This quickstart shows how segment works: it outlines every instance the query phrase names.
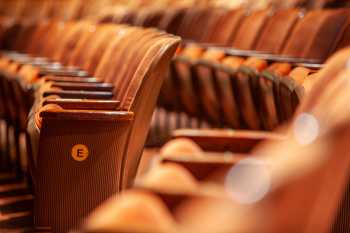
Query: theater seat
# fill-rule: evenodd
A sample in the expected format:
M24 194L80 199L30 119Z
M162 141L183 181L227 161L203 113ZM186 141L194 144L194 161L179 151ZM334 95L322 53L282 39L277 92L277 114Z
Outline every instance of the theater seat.
M161 85L167 67L179 43L179 39L153 29L130 28L125 26L99 25L69 22L67 27L52 29L48 26L46 30L57 31L57 35L47 37L48 44L43 51L38 50L38 56L49 55L54 62L50 61L40 66L30 63L24 63L19 60L10 60L8 71L13 66L19 67L1 78L11 80L22 93L26 93L25 86L34 86L34 104L29 115L28 132L30 140L29 148L34 148L29 159L35 191L35 226L39 229L48 227L54 231L66 231L78 223L82 216L108 197L129 184L135 175L145 139L147 135L148 127ZM74 143L85 146L91 158L85 161L91 164L80 167L80 163L74 160ZM69 176L71 181L82 179L77 173L79 166L85 178L90 177L90 181L80 185L70 186L62 176L61 162L67 163L64 173ZM104 177L111 177L109 181L96 190L96 195L91 193L90 188L93 182L100 182L96 174L95 166L100 167ZM56 209L57 213L51 212L47 222L46 205L54 205L57 201L61 203ZM78 192L72 190L83 190L85 187L94 199L82 199ZM71 196L68 200L57 194L64 191L76 193L76 200ZM60 49L52 53L49 47L61 42ZM26 97L15 92L14 96L23 104ZM75 75L76 71L89 73L96 76ZM25 58L29 61L34 60L36 49L32 48L33 56ZM68 152L72 157L61 157L56 155ZM64 35L62 42L57 41L60 35ZM100 138L106 142L104 147L100 142ZM73 124L77 132L71 133ZM9 102L7 106L14 106L14 102ZM66 147L62 147L62 141L66 141ZM60 211L69 211L62 215ZM11 91L14 86L7 86ZM84 124L90 125L89 130ZM68 206L72 207L77 211L73 211ZM58 154L51 156L51 152ZM14 127L18 124L13 122Z

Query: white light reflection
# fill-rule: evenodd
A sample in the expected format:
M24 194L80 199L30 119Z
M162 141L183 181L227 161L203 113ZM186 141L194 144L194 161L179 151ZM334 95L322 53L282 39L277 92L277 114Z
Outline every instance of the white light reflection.
M252 204L257 202L264 198L269 191L271 186L271 176L268 168L266 163L257 159L251 158L241 160L241 161L234 166L228 173L225 181L225 185L226 189L232 198L236 201L242 204Z
M316 139L319 134L319 124L317 119L312 115L308 113L300 113L302 114L298 115L294 122L293 127L294 136L298 143L302 145L306 145L311 143Z
M347 59L346 66L344 66L348 69L350 69L350 58L348 61Z

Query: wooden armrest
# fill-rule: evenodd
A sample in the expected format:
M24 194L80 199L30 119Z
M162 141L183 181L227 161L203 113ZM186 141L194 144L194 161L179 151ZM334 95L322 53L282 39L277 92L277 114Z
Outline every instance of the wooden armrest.
M54 83L53 82L52 87L57 87L63 90L74 90L93 91L109 91L109 92L113 91L114 87L114 85L110 83L83 83L85 82L77 83L64 82L60 82L58 83Z
M61 69L40 69L39 75L42 76L50 75L57 76L69 76L74 77L72 76L81 77L90 77L88 73L84 71L79 70Z
M264 53L264 52L253 50L243 50L232 48L219 46L215 46L211 48L219 51L223 51L226 55L233 56L251 57L256 57L256 56Z
M94 77L86 77L68 76L47 76L43 78L48 81L59 82L65 82L76 83L74 82L81 83L81 82L88 83L103 83L96 78Z
M108 111L86 110L45 110L40 113L40 117L45 118L61 120L94 120L99 121L97 120L110 121L128 121L133 120L134 116L134 112L120 111Z
M17 183L21 181L18 177L19 176L15 173L17 172L10 171L12 172L4 172L0 173L0 185L8 184L12 184Z
M18 211L4 214L0 215L0 224L2 228L6 228L10 229L14 227L15 226L31 226L33 222L33 214L32 212L27 210L28 211ZM29 230L27 229L19 229L18 228L14 231L17 231L17 229L22 232L22 230L25 232ZM8 231L4 230L4 233L8 232L8 233L12 231L10 230Z
M213 49L219 51L221 51L227 55L230 56L253 57L252 56L266 60L270 62L284 62L293 63L293 64L311 68L315 68L319 69L323 67L322 63L323 63L321 60L317 59L313 59L303 58L284 56L273 54L269 54L265 52L261 52L254 50L243 50L232 48L230 48L226 46L211 44L199 43L195 43L195 45L203 48L204 49ZM185 61L190 59L187 59L181 55L179 55L173 60L180 60ZM186 42L186 46L189 45L193 44L193 42Z
M108 92L90 91L75 91L71 90L69 91L63 90L61 91L48 91L44 92L43 97L46 97L50 95L56 95L62 97L60 98L77 99L109 99L113 98L114 94L112 92Z
M60 63L56 62L53 62L49 63L45 66L40 68L44 71L61 72L79 72L84 71L79 68L74 66L65 66Z
M188 170L197 180L201 180L205 179L209 175L217 171L226 171L243 159L251 155L244 155L234 154L230 155L226 153L215 153L217 154L209 153L205 153L201 156L181 155L175 155L164 157L159 161L162 163L174 163L180 165Z
M32 56L29 54L16 52L14 51L2 51L2 55L8 57L8 58L13 60L14 61L21 61L19 60L28 61L45 62L52 62L52 60L46 57L36 57Z
M4 54L4 56L11 61L22 63L21 62L27 63L25 62L35 62L33 61L40 62L47 62L48 60L47 58L41 57L33 57L28 54L18 53L8 53Z
M35 61L45 61L53 63L54 63L56 62L51 59L46 57L30 57Z
M43 60L27 59L20 59L15 61L19 63L22 65L30 65L38 67L45 69L46 67L50 67L54 64L55 64L57 63L53 63L49 61Z
M18 196L2 198L0 200L0 206L2 210L3 213L7 213L21 211L25 211L32 208L34 199L32 195L28 194L29 195Z
M26 65L30 65L37 66L45 68L46 67L64 67L59 63L44 57L33 57L27 54L17 54L15 55L10 55L9 58L14 62L21 63L19 64Z
M233 48L218 46L212 46L211 48L216 50L220 50L224 52L227 55L234 56L251 57L255 57L266 60L270 62L283 62L292 63L296 65L299 64L303 64L303 66L318 67L318 68L322 67L322 61L318 59L311 59L294 57L278 55L274 54L269 54L265 52L261 52L253 50L242 50Z
M10 58L14 57L29 56L29 54L23 53L17 51L9 50L1 50L1 56L5 56Z
M266 60L269 62L275 63L273 62L290 63L294 65L303 64L305 65L303 66L308 66L307 64L311 65L309 66L314 66L318 67L323 65L320 64L324 63L322 61L318 59L314 59L302 58L286 56L284 55L268 54L264 53L266 54L257 54L256 57L259 58Z
M44 101L43 105L52 104L56 104L60 106L65 109L70 109L87 110L115 110L119 107L120 103L120 101L112 100L97 100L77 99L48 99Z
M7 197L30 194L28 193L30 192L28 186L25 182L23 182L19 183L7 184L0 185L0 198Z
M182 129L184 130L176 130L173 134L173 138L180 138L184 137L192 140L198 144L202 149L209 151L216 151L221 152L230 151L236 153L247 153L251 152L254 147L259 143L265 140L283 140L284 136L280 134L260 131L230 130L225 129L221 130L217 129L201 130Z

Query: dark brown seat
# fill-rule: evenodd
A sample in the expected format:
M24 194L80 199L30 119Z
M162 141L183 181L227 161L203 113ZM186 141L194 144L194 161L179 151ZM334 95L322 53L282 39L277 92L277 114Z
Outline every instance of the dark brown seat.
M239 9L237 10L231 10L227 12L222 16L219 19L213 29L206 37L207 37L206 41L216 44L229 46L229 44L228 43L232 41L235 36L235 34L238 30L239 26L243 19L246 13L246 9Z
M164 75L168 64L179 43L178 39L152 29L128 28L124 26L101 25L97 26L84 23L50 24L44 24L24 34L30 34L31 40L43 36L46 43L43 49L36 44L16 46L21 51L30 51L31 56L19 55L29 61L37 59L33 56L47 56L49 62L39 66L11 58L6 61L4 68L19 76L12 81L17 85L4 85L12 91L19 88L23 93L24 83L32 85L33 81L37 80L34 94L35 100L29 123L31 139L29 144L33 149L33 157L30 157L32 173L34 179L35 189L38 196L35 202L38 210L35 214L39 228L44 222L45 214L40 206L46 205L42 195L54 198L51 194L47 195L46 182L39 174L46 173L46 162L40 158L47 158L46 144L37 141L39 135L37 129L42 125L36 121L39 109L43 117L42 129L39 138L51 140L51 120L55 121L55 112L50 112L51 106L60 106L62 116L60 120L66 121L64 116L70 116L77 120L83 115L83 124L90 122L99 124L96 120L108 121L100 124L110 129L110 123L114 125L117 121L121 120L122 127L116 126L116 130L123 129L123 137L117 133L107 140L112 140L116 150L121 151L121 156L113 156L112 160L118 161L118 168L112 168L111 186L107 187L103 195L93 199L103 201L106 196L116 192L130 183L137 168L144 141L147 134L148 126L162 81L159 77ZM53 222L49 221L55 227L61 227L68 230L72 224L76 224L81 212L94 207L88 205L77 212L73 218L63 219L57 215L53 214ZM85 77L71 76L59 77L57 71L80 70L86 71L96 77ZM26 97L18 92L12 94L16 101L9 102L6 106L15 107L17 100L23 106ZM93 98L99 96L105 100L98 101L94 100L83 101L75 98ZM28 113L21 112L12 116L13 120ZM52 61L57 62L58 69L50 67ZM58 43L58 49L54 52L49 48ZM50 128L46 129L46 121L50 122ZM140 112L138 117L130 112ZM16 70L11 67L18 67L20 72ZM87 122L85 116L91 116ZM37 156L38 148L42 151ZM68 96L75 99L64 99ZM75 90L83 90L80 94ZM134 147L129 149L129 143ZM44 104L44 109L39 108ZM53 33L47 36L47 32ZM67 129L72 128L67 125Z
M101 112L97 112L85 110L73 110L71 106L61 112L64 115L74 117L67 122L73 122L81 116L91 114L91 121L95 122L99 119L106 119L107 121L103 125L110 127L110 123L116 124L106 118L98 118L101 116L121 116L122 124L125 131L124 136L118 136L118 140L114 137L107 139L113 141L120 152L124 151L128 152L126 157L117 156L109 159L118 159L118 168L109 171L116 174L110 176L112 186L108 187L101 198L96 197L95 201L104 199L111 192L117 192L121 187L121 185L126 186L133 177L136 170L141 150L147 134L147 126L152 114L152 109L156 102L157 95L155 92L160 89L161 81L158 76L163 74L172 55L175 51L179 40L162 33L158 33L154 30L143 30L139 29L134 31L134 34L130 34L137 44L126 40L124 46L118 48L111 43L114 47L114 51L121 54L117 63L112 64L110 57L101 59L109 64L106 76L98 80L103 81L112 82L116 88L116 92L110 96L121 100L119 109L126 111L125 113L117 112L107 112L107 109ZM44 174L47 167L44 160L47 158L46 143L34 141L38 137L31 131L33 146L41 148L38 157L34 155L34 163L35 174L34 178L36 191L38 197L35 202L38 210L35 215L39 222L37 226L41 226L44 214L43 210L40 206L46 205L42 195L46 197L51 196L44 187L48 184L43 179L40 174ZM51 126L46 130L46 120L51 123L51 120L56 121L54 115L57 113L48 111L41 113L43 117L43 125L40 134L40 138L50 140L52 132L57 132L55 128L51 132ZM72 218L64 220L59 216L54 214L52 226L68 229L76 222L79 214ZM79 57L84 55L77 52L73 56L65 61L66 65L78 65ZM93 101L89 102L83 101L82 104L88 105L83 109L93 109L98 108L100 102ZM69 106L69 101L57 99L50 102L66 107ZM132 113L134 109L143 113L130 122ZM90 46L92 57L98 57L98 50ZM84 35L81 40L73 43L81 44L78 49L84 49ZM153 92L156 95L150 95L142 92L143 88ZM120 68L120 73L116 73L110 69L116 66ZM34 108L40 107L40 96L39 94ZM77 212L81 213L93 207L86 206ZM67 45L62 47L62 50L68 49L70 41L67 39ZM103 68L96 68L96 75L99 75ZM79 100L75 100L75 106L79 109ZM61 55L56 53L54 57L59 58ZM112 47L106 45L108 51ZM109 56L114 56L114 53L109 53ZM65 117L59 118L65 122ZM90 121L83 120L82 123L86 123ZM55 175L50 178L57 179ZM129 148L129 143L134 146ZM60 97L60 91L56 94ZM32 120L29 124L35 124ZM67 125L67 129L72 128ZM70 63L74 61L78 63ZM87 52L85 55L89 56Z
M175 34L177 33L186 13L186 8L173 8L175 9L170 9L166 11L164 16L160 22L159 24L159 28L168 32L168 33Z
M326 63L325 67L320 73L314 87L306 98L314 104L299 110L307 112L317 120L321 127L319 133L312 142L306 143L297 139L292 126L285 137L269 133L206 130L202 132L194 131L186 131L180 132L175 136L192 138L203 145L226 151L225 145L236 145L236 153L239 149L248 151L264 138L269 138L265 144L257 147L248 155L232 155L220 153L215 154L202 152L182 154L161 154L160 158L161 164L154 165L147 174L142 177L131 192L145 192L162 198L167 207L171 206L170 210L189 197L204 198L214 194L202 191L206 183L199 183L209 179L216 197L224 198L231 194L230 198L235 198L239 206L247 206L229 192L223 182L227 176L234 175L226 173L232 169L231 165L235 165L252 166L252 172L256 172L259 166L267 171L274 187L262 197L249 205L249 209L254 206L254 212L261 209L265 221L258 228L263 229L267 232L278 232L282 230L290 232L301 229L305 232L312 232L316 229L322 232L327 232L349 226L342 214L347 207L349 157L334 156L334 149L345 151L348 135L346 126L350 116L342 110L348 105L349 90L347 84L349 71L346 66L349 55L349 49L338 54ZM108 224L115 218L108 219L102 217L115 213L136 213L132 199L120 199L113 198L89 217L83 228L83 232L97 226L102 227L107 226L114 230L119 230L120 224L112 225ZM331 86L321 93L319 88L324 87L324 83L328 83ZM158 207L152 213L169 208L151 204ZM180 186L167 185L173 181L182 182ZM133 203L127 207L120 212L123 203ZM120 226L133 232L129 224ZM318 201L328 199L322 203L328 205L319 205ZM140 205L147 200L137 199ZM322 179L323 182L315 183L315 179ZM320 224L320 211L324 220ZM315 102L314 97L320 97L320 101ZM291 212L296 214L292 219L289 215ZM209 142L217 142L217 147ZM330 112L324 111L326 105ZM335 102L337 96L337 104L328 105ZM311 156L306 161L304 156ZM122 203L116 205L117 200ZM158 175L154 174L161 169ZM147 226L140 225L148 230ZM304 201L304 206L299 203ZM249 226L253 222L248 221ZM203 205L199 204L197 208Z
M195 34L201 32L201 29L200 29L194 26L200 22L202 16L204 20L205 15L211 11L211 10L205 7L200 7L202 8L190 8L186 10L186 13L177 32L176 31L176 35L178 35L187 40L194 40L198 39ZM197 28L197 30L194 29Z
M327 58L336 49L336 45L341 39L349 12L343 9L337 10L317 10L309 12L296 26L284 48L282 54L289 56L323 60Z
M297 23L303 16L305 14L302 10L298 9L289 9L287 10L282 10L278 11L271 17L263 30L254 50L274 54L280 54L290 34L294 27Z
M271 15L271 10L267 9L267 10L256 11L245 17L240 26L235 36L231 42L230 41L230 45L234 48L245 50L252 50L254 49L263 30Z

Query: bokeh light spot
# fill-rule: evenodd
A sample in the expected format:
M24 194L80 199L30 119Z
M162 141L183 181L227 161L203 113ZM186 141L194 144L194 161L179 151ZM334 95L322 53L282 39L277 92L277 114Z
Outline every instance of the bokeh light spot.
M271 176L267 164L257 159L251 158L242 160L232 167L227 176L225 181L225 185L226 189L231 197L236 201L242 204L252 204L257 202L264 198L269 191L271 186Z

